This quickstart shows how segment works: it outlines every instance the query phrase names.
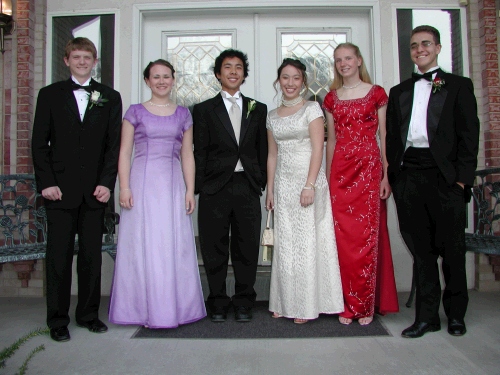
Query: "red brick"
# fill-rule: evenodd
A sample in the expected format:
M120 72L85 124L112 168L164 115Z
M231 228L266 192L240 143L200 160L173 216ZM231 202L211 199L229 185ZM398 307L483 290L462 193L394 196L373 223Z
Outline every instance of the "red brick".
M485 36L485 43L496 43L497 39L497 35L495 34L488 34L488 32Z
M29 122L30 120L30 114L25 113L21 113L17 115L18 123L18 129L19 127L21 122Z
M491 87L492 86L499 86L500 81L499 81L498 77L488 77L486 80L486 85Z
M29 113L31 109L29 104L24 104L22 105L18 105L17 110L18 108L18 112L27 112Z
M31 65L27 62L21 62L17 64L17 69L20 70L29 70L30 66Z
M18 87L32 87L33 83L32 80L28 79L18 79Z
M487 149L486 151L485 149L485 157L489 158L493 158L497 157L500 158L500 149L495 149L491 150Z
M23 45L29 45L31 41L29 37L30 36L25 36L27 37L19 37L18 40L18 46Z
M483 56L485 56L485 61L497 61L498 59L498 53L487 53Z
M492 103L488 104L488 106L490 113L493 112L500 113L500 104L496 103Z
M489 69L497 69L498 71L498 58L497 60L489 61L486 62L486 68Z
M25 139L29 140L30 136L30 131L28 130L18 130L17 133L17 139L20 140Z
M496 27L486 26L484 27L485 31L485 36L491 35L495 37L496 40ZM487 40L486 42L488 43Z
M491 8L495 9L495 0L483 0L483 6L486 10L486 8Z
M500 148L500 139L496 140L486 140L485 143L484 148L489 150L492 149L496 149Z
M484 132L484 136L485 140L492 140L490 141L500 140L500 131L495 131L495 130L499 130L498 128L494 130L490 130ZM496 121L495 122L490 122L490 127L491 125L491 123L493 123L497 125L497 127L500 123L500 122Z
M30 157L31 155L31 150L28 148L18 148L16 151L16 156L18 157L22 157L22 156L26 157Z
M31 173L33 172L33 168L28 166L18 166L17 169L17 173L21 173L19 174L26 173Z
M18 37L22 37L29 36L30 34L30 29L20 29L22 30L17 30L17 33Z
M17 160L17 165L20 165L27 166L31 164L31 157L18 157Z
M486 44L485 45L485 51L486 53L490 52L491 53L495 52L495 54L498 50L497 44L495 43L488 43Z
M30 147L30 142L27 140L17 140L17 147Z
M30 78L30 71L26 70L20 70L20 71L18 70L17 74L17 78Z
M500 95L500 87L487 87L485 89L489 96L490 95Z
M18 90L18 95L24 95L28 96L31 95L31 91L29 87L19 87Z
M496 10L493 6L493 8L484 8L484 9L480 11L480 15L482 11L484 16L486 18L490 17L495 18L496 18Z
M16 21L16 25L18 30L31 27L30 26L30 20L28 19L19 19Z
M28 96L18 96L17 100L17 104L19 105L24 104L28 104L28 106L31 102L31 98Z
M32 61L32 56L28 53L21 53L23 54L18 54L18 61Z

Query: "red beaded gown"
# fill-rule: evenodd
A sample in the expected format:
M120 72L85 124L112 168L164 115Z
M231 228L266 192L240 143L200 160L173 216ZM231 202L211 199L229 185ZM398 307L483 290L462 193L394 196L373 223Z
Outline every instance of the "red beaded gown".
M335 148L331 167L330 190L344 300L344 311L340 316L352 319L373 316L375 312L382 314L398 312L399 310L387 224L387 213L386 202L379 197L381 180L383 174L382 159L376 136L378 128L378 109L387 104L388 99L383 87L374 85L364 98L340 101L335 90L329 92L325 98L323 107L333 115L336 139Z

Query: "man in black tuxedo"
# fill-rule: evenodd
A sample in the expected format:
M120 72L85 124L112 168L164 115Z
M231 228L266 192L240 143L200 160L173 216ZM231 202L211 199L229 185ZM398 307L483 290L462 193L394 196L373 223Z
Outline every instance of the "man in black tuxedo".
M196 167L195 190L199 195L198 227L202 255L207 274L210 292L207 302L213 322L225 322L230 302L234 305L236 322L249 322L252 317L251 309L256 297L255 286L261 225L261 208L260 197L266 185L267 155L267 141L266 128L267 106L242 95L239 90L248 75L248 60L246 55L240 51L230 49L223 52L216 58L214 72L222 87L222 91L213 98L196 105L193 110L194 130L194 152ZM229 254L229 232L231 232L230 250L235 279L235 295L229 298L226 292L226 282Z
M116 91L91 79L91 72L97 61L97 53L94 44L86 38L76 38L67 43L64 60L71 73L70 79L52 84L39 90L32 137L32 152L37 188L44 198L47 211L48 233L46 259L47 299L47 324L50 329L51 338L57 341L66 341L70 339L68 328L71 284L75 234L78 233L79 249L77 262L78 280L78 302L75 315L77 325L98 333L107 331L107 327L98 317L101 282L101 251L104 211L116 181L122 113L121 95Z
M388 175L393 191L397 209L401 235L414 258L416 283L416 316L414 324L403 331L402 336L408 338L420 337L426 333L440 330L439 308L441 293L437 260L441 256L445 286L443 296L443 306L448 319L448 331L451 335L460 336L466 333L464 318L468 302L465 262L465 242L466 204L470 199L477 159L479 136L479 124L476 101L471 80L463 77L443 72L438 66L437 59L441 49L439 31L430 26L419 26L412 31L410 46L412 61L418 66L418 73L414 73L412 78L401 83L390 90L387 114L387 127L386 148L388 165Z

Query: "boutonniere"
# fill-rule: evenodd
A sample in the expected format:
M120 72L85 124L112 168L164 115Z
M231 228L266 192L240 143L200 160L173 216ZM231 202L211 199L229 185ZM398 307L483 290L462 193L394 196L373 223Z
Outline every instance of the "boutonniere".
M93 91L87 95L89 95L89 100L91 104L90 109L95 105L96 106L102 107L104 103L108 101L108 99L103 98L101 93L97 91Z
M436 92L441 90L441 88L445 85L445 81L442 79L436 76L434 80L432 82L432 93L436 93Z
M251 112L255 109L256 105L256 101L255 100L251 100L248 104L248 108L246 116L247 120Z

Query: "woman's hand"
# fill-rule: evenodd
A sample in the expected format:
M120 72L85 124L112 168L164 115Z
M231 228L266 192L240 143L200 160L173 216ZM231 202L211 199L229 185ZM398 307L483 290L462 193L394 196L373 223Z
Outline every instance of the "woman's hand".
M132 192L130 189L122 189L124 190L120 190L119 196L119 200L120 206L123 208L130 209L134 206Z
M194 211L196 204L195 198L193 193L186 193L185 200L186 214L192 214Z
M303 207L307 207L311 205L314 201L315 194L315 190L313 189L306 189L304 188L301 193L300 202L301 206Z
M274 194L268 191L266 195L266 210L274 210Z
M391 188L387 177L384 177L381 182L380 189L380 198L384 200L390 197L391 193Z

